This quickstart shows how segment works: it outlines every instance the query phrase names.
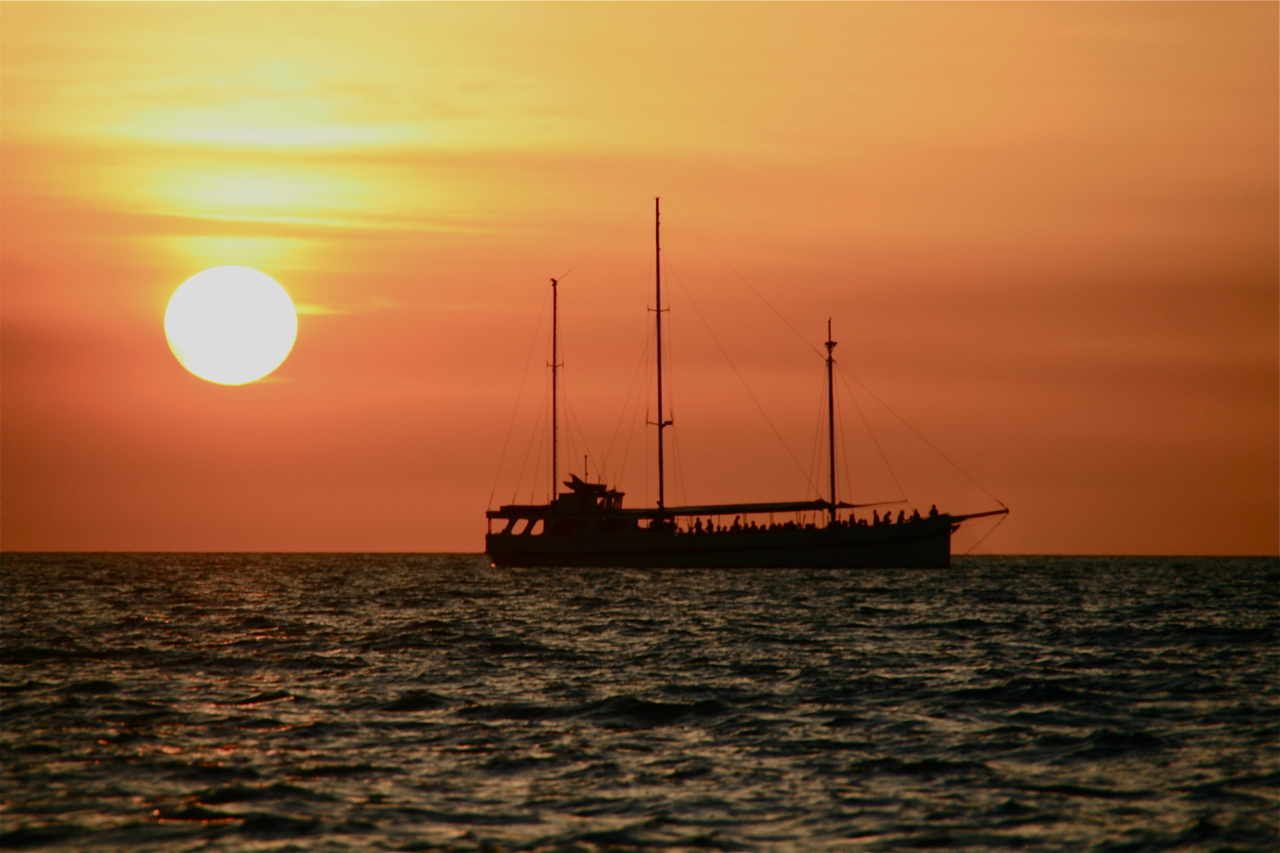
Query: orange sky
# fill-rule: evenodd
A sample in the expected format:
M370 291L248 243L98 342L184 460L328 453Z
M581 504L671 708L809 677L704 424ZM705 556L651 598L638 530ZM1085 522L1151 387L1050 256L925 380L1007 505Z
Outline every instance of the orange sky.
M488 503L546 498L546 452L534 480L545 378L547 279L574 266L561 288L570 429L562 465L580 471L582 452L638 505L654 497L652 442L631 385L644 351L652 301L652 197L663 196L678 469L667 482L679 502L806 498L823 379L818 347L833 316L840 363L1013 511L978 552L1276 554L1278 534L1278 4L5 4L2 9L0 544L5 550L481 550ZM161 323L169 294L194 272L224 263L254 266L279 280L302 308L295 351L268 380L233 388L187 374L169 352ZM909 499L952 512L995 505L866 397L858 399ZM897 498L897 490L846 393L842 489L857 499ZM773 424L762 417L718 346L722 344ZM801 341L740 279L744 279L809 339ZM518 397L521 403L501 473L497 467ZM961 551L989 528L956 536Z

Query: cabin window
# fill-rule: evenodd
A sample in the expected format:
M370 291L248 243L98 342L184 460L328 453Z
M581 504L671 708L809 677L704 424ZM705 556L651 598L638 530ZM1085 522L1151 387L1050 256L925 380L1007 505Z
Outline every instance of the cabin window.
M536 535L541 533L543 528L543 519L518 519L514 522L515 528L513 531L516 535Z

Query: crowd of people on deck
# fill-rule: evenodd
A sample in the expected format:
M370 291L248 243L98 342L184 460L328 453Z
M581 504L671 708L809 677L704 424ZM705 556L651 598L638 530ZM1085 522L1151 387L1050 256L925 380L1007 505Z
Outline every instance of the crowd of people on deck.
M754 520L747 524L742 523L742 515L736 515L731 525L717 524L713 518L708 518L705 523L701 518L695 518L691 525L687 523L676 528L676 533L690 535L709 535L727 533L749 533L785 530L811 530L820 529L818 524L813 522L803 523L792 521L759 525ZM891 511L881 516L878 511L873 510L872 519L857 518L852 515L844 519L837 519L820 526L841 528L874 527L895 524ZM918 510L913 510L911 515L907 517L905 510L900 510L897 515L896 524L909 524L923 519ZM935 505L930 508L928 518L935 518L940 514Z

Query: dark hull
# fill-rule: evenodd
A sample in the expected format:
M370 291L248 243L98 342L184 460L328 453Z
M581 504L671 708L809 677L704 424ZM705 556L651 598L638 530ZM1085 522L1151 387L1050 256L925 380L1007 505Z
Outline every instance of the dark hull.
M880 567L949 568L951 520L945 516L896 525L731 532L703 535L638 529L615 535L518 535L499 533L486 535L486 552L495 565L523 567L746 568L863 568Z

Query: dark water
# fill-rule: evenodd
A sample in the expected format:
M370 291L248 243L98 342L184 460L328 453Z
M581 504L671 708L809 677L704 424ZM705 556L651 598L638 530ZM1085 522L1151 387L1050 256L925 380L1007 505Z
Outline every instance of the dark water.
M496 570L466 555L7 555L3 557L3 801L0 848L83 850L872 850L943 849L1275 851L1278 847L1280 570L1275 559L959 558L953 571L774 571Z

